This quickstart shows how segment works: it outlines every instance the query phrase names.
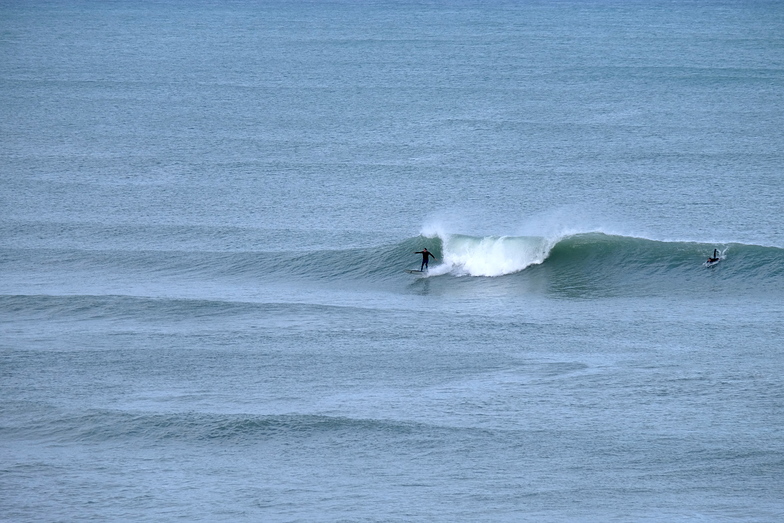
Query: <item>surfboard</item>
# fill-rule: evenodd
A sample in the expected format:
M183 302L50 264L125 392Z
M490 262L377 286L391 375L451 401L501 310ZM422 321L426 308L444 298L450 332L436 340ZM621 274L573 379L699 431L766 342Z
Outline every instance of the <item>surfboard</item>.
M416 270L406 270L407 273L412 274L424 274L424 271Z
M717 264L721 261L721 258L716 259L711 261L711 260L706 261L703 265L707 267L708 266L713 266Z

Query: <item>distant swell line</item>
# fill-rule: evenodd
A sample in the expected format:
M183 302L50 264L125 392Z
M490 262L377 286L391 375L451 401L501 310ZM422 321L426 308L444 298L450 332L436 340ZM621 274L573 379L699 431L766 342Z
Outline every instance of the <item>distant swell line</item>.
M139 439L155 441L178 440L197 441L250 442L279 438L290 439L303 439L333 433L349 433L357 437L375 432L387 435L406 435L419 431L432 431L433 427L410 422L342 417L308 414L255 415L246 414L229 415L202 413L177 413L173 414L137 413L110 411L93 411L81 414L49 414L44 421L19 420L15 422L12 415L0 428L0 435L8 439L34 439L50 441L102 442L114 440Z
M45 318L51 320L60 318L68 321L81 320L108 320L113 321L131 319L173 321L178 320L248 315L255 318L268 318L272 315L288 318L309 314L321 314L325 312L353 314L366 310L353 306L303 303L235 301L226 300L175 298L161 298L137 296L105 295L0 295L0 313L5 313L10 321Z

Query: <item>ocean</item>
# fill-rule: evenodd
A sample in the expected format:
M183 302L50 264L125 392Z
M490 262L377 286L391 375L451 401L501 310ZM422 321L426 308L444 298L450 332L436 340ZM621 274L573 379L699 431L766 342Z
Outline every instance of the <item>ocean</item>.
M0 515L3 521L201 521L772 522L784 519L784 2L756 0L496 0L328 1L33 0L0 2ZM406 272L420 267L423 247L435 255L425 273Z

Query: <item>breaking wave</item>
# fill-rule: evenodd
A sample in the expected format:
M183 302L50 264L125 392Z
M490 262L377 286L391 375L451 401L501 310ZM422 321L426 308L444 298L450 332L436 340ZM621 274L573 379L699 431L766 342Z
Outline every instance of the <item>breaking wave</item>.
M40 275L51 271L53 278L67 273L72 281L178 281L190 287L228 280L243 286L257 286L269 282L284 284L298 282L332 285L399 287L411 279L404 270L419 268L421 257L414 252L426 247L437 257L431 263L426 279L443 282L484 279L521 278L545 284L547 289L624 289L629 293L667 287L675 289L689 282L699 282L705 278L728 282L740 282L747 288L757 288L775 292L784 289L784 248L733 243L718 244L705 242L663 241L593 232L553 237L521 236L473 236L457 234L420 235L395 243L367 248L326 250L210 252L53 249L0 249L0 269L11 277L22 267L27 270L31 267ZM721 263L708 267L703 265L716 248L720 251ZM91 293L87 285L77 293Z

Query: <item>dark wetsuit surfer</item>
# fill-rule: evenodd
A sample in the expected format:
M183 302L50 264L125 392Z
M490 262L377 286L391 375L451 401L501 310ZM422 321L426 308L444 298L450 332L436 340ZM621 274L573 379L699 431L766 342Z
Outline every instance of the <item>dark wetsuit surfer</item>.
M718 252L717 249L714 249L713 257L708 259L708 263L713 263L719 260Z
M422 263L420 268L420 272L424 270L422 269L428 268L428 262L430 257L432 257L437 260L437 258L425 248L422 249L424 250L415 252L417 254L422 254Z

